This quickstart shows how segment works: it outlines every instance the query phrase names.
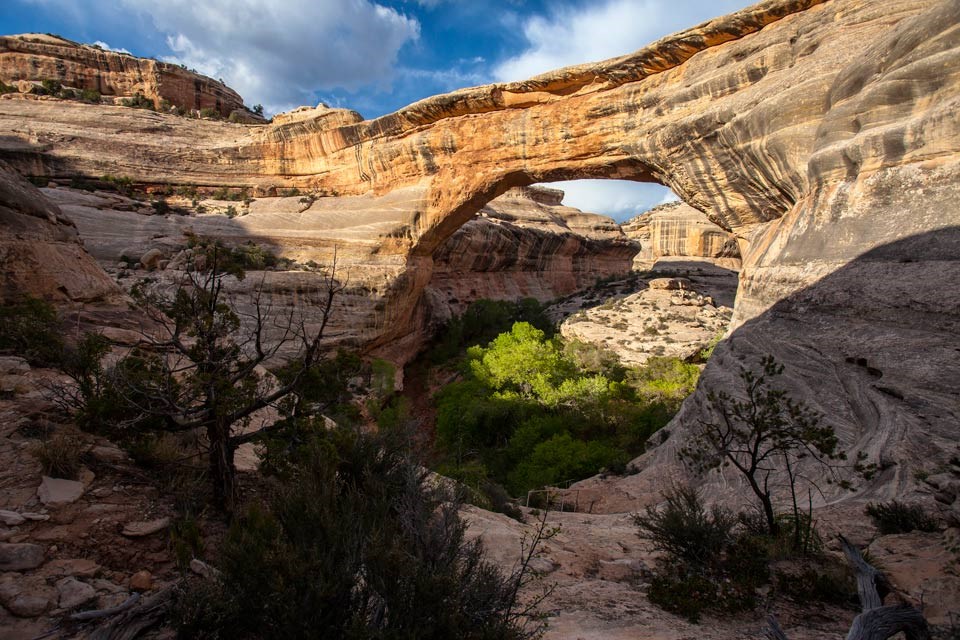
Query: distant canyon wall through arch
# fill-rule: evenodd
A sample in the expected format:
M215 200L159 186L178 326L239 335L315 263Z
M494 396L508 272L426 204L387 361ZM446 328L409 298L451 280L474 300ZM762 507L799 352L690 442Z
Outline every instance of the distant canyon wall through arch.
M668 38L623 58L559 70L524 82L468 89L428 99L371 122L344 110L304 111L262 127L175 120L155 114L140 114L124 128L104 131L103 120L119 109L1 101L4 159L31 175L124 175L142 183L245 187L267 194L291 185L345 198L383 213L363 228L330 218L329 242L348 237L391 266L383 308L366 337L399 360L416 326L421 292L430 278L433 251L492 198L512 187L560 179L613 178L660 182L739 237L744 264L733 326L746 349L733 340L723 359L727 372L756 356L760 344L790 367L806 354L793 381L803 395L826 412L855 404L838 427L845 444L855 446L894 423L908 423L898 442L943 432L943 420L958 419L957 396L945 391L928 401L937 408L934 428L914 419L922 411L906 399L895 403L848 399L864 390L840 364L861 351L883 354L903 370L904 399L928 381L932 369L955 373L957 353L937 350L917 362L890 348L900 340L922 349L923 341L909 331L929 332L929 344L940 344L958 329L958 256L948 248L933 246L926 257L870 252L915 237L937 244L937 230L959 225L960 3L949 0L771 0ZM821 281L832 282L831 294L805 297L802 308L838 332L820 348L821 327L805 323L801 312L779 324L769 318L777 304ZM827 278L865 254L886 264L878 280ZM865 345L850 316L873 318L887 332ZM707 386L731 382L712 365L689 407L702 407ZM901 470L923 463L912 448L898 458ZM897 474L901 491L911 484ZM32 121L21 122L29 106ZM638 488L647 474L632 480Z

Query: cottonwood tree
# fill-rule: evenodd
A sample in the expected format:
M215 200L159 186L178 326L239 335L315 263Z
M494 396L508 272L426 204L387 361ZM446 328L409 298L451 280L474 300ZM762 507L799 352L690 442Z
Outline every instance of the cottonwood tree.
M138 417L160 418L160 429L169 432L204 432L209 450L209 472L216 503L231 513L239 500L234 457L237 446L271 432L276 425L269 425L253 433L239 433L257 412L285 401L291 405L305 376L322 360L321 343L332 313L335 296L345 288L336 278L336 257L329 271L321 275L316 304L308 307L314 323L309 327L303 308L279 314L264 298L262 284L253 291L248 310L241 310L226 293L225 284L228 277L245 277L238 253L216 243L203 245L171 294L156 287L138 286L132 291L135 298L160 329L144 334L143 344L113 369L121 372L127 359L140 358L138 369L149 368L154 375L135 377L113 375L111 384ZM262 376L262 365L282 352L287 363L278 379Z
M740 373L745 399L738 399L725 392L708 394L708 399L719 416L717 421L700 421L691 439L680 451L680 457L689 462L700 472L731 466L741 473L758 501L769 533L778 536L781 529L774 506L771 480L777 472L786 477L793 504L795 546L800 547L801 515L798 505L797 482L803 478L815 485L813 480L802 475L797 466L801 459L811 459L829 471L833 471L832 461L845 459L845 454L838 450L838 439L832 427L822 424L822 416L799 401L794 400L783 390L772 386L773 379L782 374L784 368L771 356L765 356L760 363L760 374L744 368Z

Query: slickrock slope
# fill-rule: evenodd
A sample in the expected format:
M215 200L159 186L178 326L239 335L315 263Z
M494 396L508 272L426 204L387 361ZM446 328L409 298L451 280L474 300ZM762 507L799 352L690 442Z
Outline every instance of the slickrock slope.
M621 225L627 236L638 241L643 248L636 258L637 265L648 265L658 258L668 256L683 256L712 259L726 268L740 269L740 256L736 238L733 234L710 221L704 213L680 201L661 205L629 220Z
M617 59L558 70L527 81L467 89L422 101L377 120L349 123L349 113L254 127L192 123L118 108L0 100L0 154L23 173L64 177L110 173L145 183L246 186L265 194L287 185L382 203L403 194L390 208L390 225L370 229L371 250L394 261L395 277L379 296L389 320L370 324L380 327L375 343L397 345L416 332L418 310L439 247L490 200L516 186L561 179L608 177L662 182L713 221L737 234L744 261L732 335L674 426L666 446L648 457L649 470L622 483L624 492L648 495L676 465L669 448L704 411L707 389L731 384L738 365L770 352L789 367L792 386L835 423L843 445L886 467L859 496L903 495L917 486L912 471L946 461L955 444L960 402L956 393L958 316L960 176L960 4L952 0L771 0L688 30Z
M244 292L261 283L277 310L307 303L317 294L318 275L311 265L329 266L336 259L338 277L347 283L329 332L334 344L356 348L376 343L390 323L400 322L383 302L391 286L406 277L403 257L376 242L377 237L391 234L401 225L399 214L408 203L409 190L396 190L379 199L366 196L311 199L297 196L252 199L246 206L240 202L202 200L203 214L193 212L189 199L169 199L182 213L157 214L149 204L116 193L59 187L42 189L42 194L75 222L89 252L128 286L145 273L116 266L123 259L142 261L152 274L177 279L191 235L215 238L233 247L252 243L280 259L293 261L230 284L233 291ZM403 341L384 343L379 351L402 362L431 336L435 325L464 310L469 303L479 298L506 299L532 297L545 301L568 295L601 279L629 272L639 245L628 239L611 219L560 205L564 192L553 189L531 188L514 190L488 204L478 215L435 251L433 270L427 267L409 275L430 278L412 319L402 319L410 329ZM243 214L233 219L223 214L229 206Z
M25 81L55 80L71 88L97 90L101 95L131 97L140 92L158 108L164 99L173 105L188 110L214 109L226 118L235 110L244 110L242 97L223 83L176 65L77 43L55 36L44 34L24 34L0 37L0 81L9 84Z

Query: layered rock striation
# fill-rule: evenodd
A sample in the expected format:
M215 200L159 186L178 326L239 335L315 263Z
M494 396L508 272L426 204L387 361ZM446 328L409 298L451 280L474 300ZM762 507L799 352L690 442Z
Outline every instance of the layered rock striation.
M661 205L629 220L621 225L626 235L640 243L643 249L636 257L637 265L647 265L661 257L683 257L706 258L728 268L739 269L740 263L739 249L735 235L710 221L705 214L681 202Z
M245 110L242 97L223 83L177 65L73 42L60 37L46 34L23 34L0 37L0 81L10 84L26 81L55 80L70 88L94 90L105 96L128 97L141 94L159 108L164 101L186 110L213 109L226 118L235 110Z
M611 218L562 205L563 191L538 187L514 188L485 205L475 217L460 228L433 253L433 273L425 294L434 316L442 319L462 312L471 301L481 298L496 299L514 299L531 297L543 302L572 293L595 284L597 280L628 273L640 244L630 241Z

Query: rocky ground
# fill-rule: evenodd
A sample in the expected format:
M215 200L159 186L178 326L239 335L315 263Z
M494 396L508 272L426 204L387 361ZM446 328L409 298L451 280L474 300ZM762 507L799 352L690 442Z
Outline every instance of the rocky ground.
M670 356L685 359L695 355L725 332L733 311L732 307L737 285L737 272L715 265L709 261L683 257L659 259L648 271L635 272L629 277L617 279L561 301L550 308L549 313L560 322L560 332L566 339L575 339L604 346L615 352L626 365L642 365L652 356Z
M59 626L70 629L65 617L72 612L118 606L134 593L154 590L177 577L170 535L173 496L160 490L155 480L131 461L126 453L107 440L83 433L58 419L58 413L50 401L48 387L59 379L51 370L32 369L20 358L0 358L0 536L0 636L10 640L35 638ZM47 443L61 443L73 450L62 455L79 458L82 466L76 480L48 477L34 452ZM69 633L56 633L51 637L70 637Z

